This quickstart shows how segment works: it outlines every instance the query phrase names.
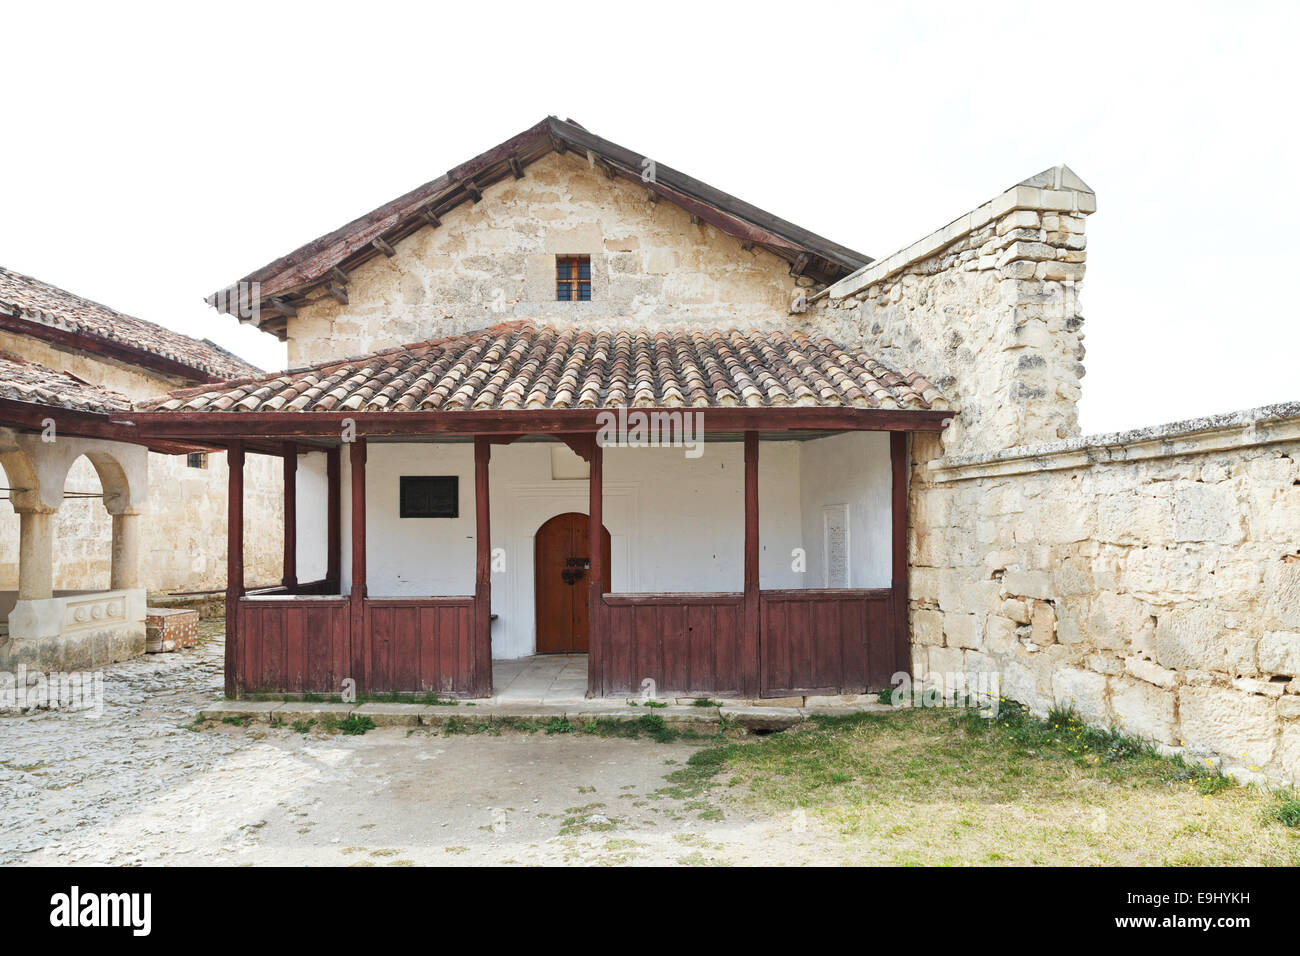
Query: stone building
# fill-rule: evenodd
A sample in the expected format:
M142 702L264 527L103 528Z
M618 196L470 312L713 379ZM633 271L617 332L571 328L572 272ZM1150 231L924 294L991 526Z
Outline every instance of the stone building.
M891 256L874 261L568 122L552 118L251 274L212 298L221 308L288 341L291 371L178 390L121 419L148 439L227 446L237 462L292 453L285 477L286 588L276 595L246 595L247 543L231 524L227 690L332 691L347 677L372 690L490 692L494 659L588 649L588 693L623 694L650 680L659 689L773 699L862 692L886 686L899 669L952 692L992 674L1005 694L1042 711L1058 702L1166 745L1196 747L1248 772L1300 778L1300 407L1275 407L1118 435L1081 437L1077 423L1085 346L1080 298L1094 192L1064 165L1032 177ZM707 450L698 459L602 434L602 415L635 412L702 415ZM232 510L243 508L242 469L234 469Z
M27 275L0 267L0 357L4 362L0 397L12 411L33 403L68 409L96 408L105 414L179 387L257 374L257 368L210 342L196 340L85 299ZM139 566L139 584L155 595L216 591L225 587L225 452L215 449L209 452L147 455L147 500L137 502L142 518ZM53 522L53 585L55 589L94 589L109 585L111 517L105 508L103 484L92 461L83 455L71 464ZM248 541L251 580L268 585L279 583L281 572L280 466L275 460L260 461L249 476L251 526ZM0 591L15 591L19 575L19 514L0 514ZM7 475L10 499L16 479ZM11 416L0 416L0 424L10 424Z

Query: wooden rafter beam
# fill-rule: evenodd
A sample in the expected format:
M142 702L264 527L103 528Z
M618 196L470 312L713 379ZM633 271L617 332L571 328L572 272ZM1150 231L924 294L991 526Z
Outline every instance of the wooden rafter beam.
M516 155L511 155L507 161L508 165L516 180L524 178L524 169Z
M482 190L473 179L467 179L462 183L462 187L475 203L481 202L482 197Z
M381 237L377 237L372 240L373 247L380 251L387 257L391 258L396 255L394 248L386 241Z

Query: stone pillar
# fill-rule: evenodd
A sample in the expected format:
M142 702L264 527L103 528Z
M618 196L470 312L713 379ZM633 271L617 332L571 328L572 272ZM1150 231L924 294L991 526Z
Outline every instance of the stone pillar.
M128 513L112 515L112 539L110 588L115 590L139 588L139 578L140 526L137 515Z
M53 515L47 512L25 511L20 514L19 600L44 600L53 597Z

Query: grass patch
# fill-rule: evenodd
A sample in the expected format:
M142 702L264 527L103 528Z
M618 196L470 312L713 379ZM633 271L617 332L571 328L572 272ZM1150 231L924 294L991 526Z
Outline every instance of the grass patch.
M251 717L245 716L225 716L221 718L221 723L242 727L246 727L250 725L252 721Z
M325 724L328 730L346 735L364 735L367 731L375 729L375 724L369 716L359 715L355 713L350 713L343 718L327 718Z
M1275 793L1276 803L1266 812L1269 819L1290 828L1300 828L1300 792L1293 788L1285 788Z
M1041 720L1013 702L1002 702L997 719L983 719L974 711L909 707L891 712L817 717L789 731L755 740L731 742L699 751L667 776L667 785L655 796L733 804L772 814L805 810L809 826L842 837L842 862L902 864L1210 865L1251 864L1300 865L1300 793L1277 794L1238 785L1210 765L1162 755L1148 744L1116 731L1090 728L1070 710L1057 710Z
M697 698L692 701L692 706L704 708L717 708L722 705L718 702L708 698Z

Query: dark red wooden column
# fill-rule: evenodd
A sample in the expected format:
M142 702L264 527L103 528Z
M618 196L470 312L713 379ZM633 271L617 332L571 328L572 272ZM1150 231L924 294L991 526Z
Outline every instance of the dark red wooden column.
M228 534L226 612L225 626L226 630L224 686L227 697L236 697L239 691L239 670L240 652L238 620L239 616L239 602L244 590L243 547L243 486L245 453L242 442L231 442L227 453L228 475Z
M332 447L326 453L327 477L327 566L326 574L327 593L336 594L341 592L341 453L339 447Z
M352 675L359 691L369 690L368 665L369 657L365 635L366 561L366 439L358 437L350 446L351 518L351 552L350 624Z
M492 692L491 626L491 555L489 505L489 467L491 446L488 437L475 435L476 566L474 632L472 659L473 663L471 684L475 697L489 697Z
M287 441L284 445L283 468L284 549L282 583L284 587L291 589L296 588L298 582L296 572L296 553L297 501L296 494L297 444Z
M746 431L744 437L744 532L744 611L741 674L744 694L756 698L760 693L760 604L758 479L759 437L756 431Z
M588 697L604 697L604 673L608 639L607 619L604 611L603 588L604 575L603 546L603 450L597 441L593 440L589 469L589 532L588 551L590 567L588 574Z
M892 549L891 616L895 654L895 671L911 673L912 667L909 613L908 526L908 433L900 431L890 432L892 479Z

